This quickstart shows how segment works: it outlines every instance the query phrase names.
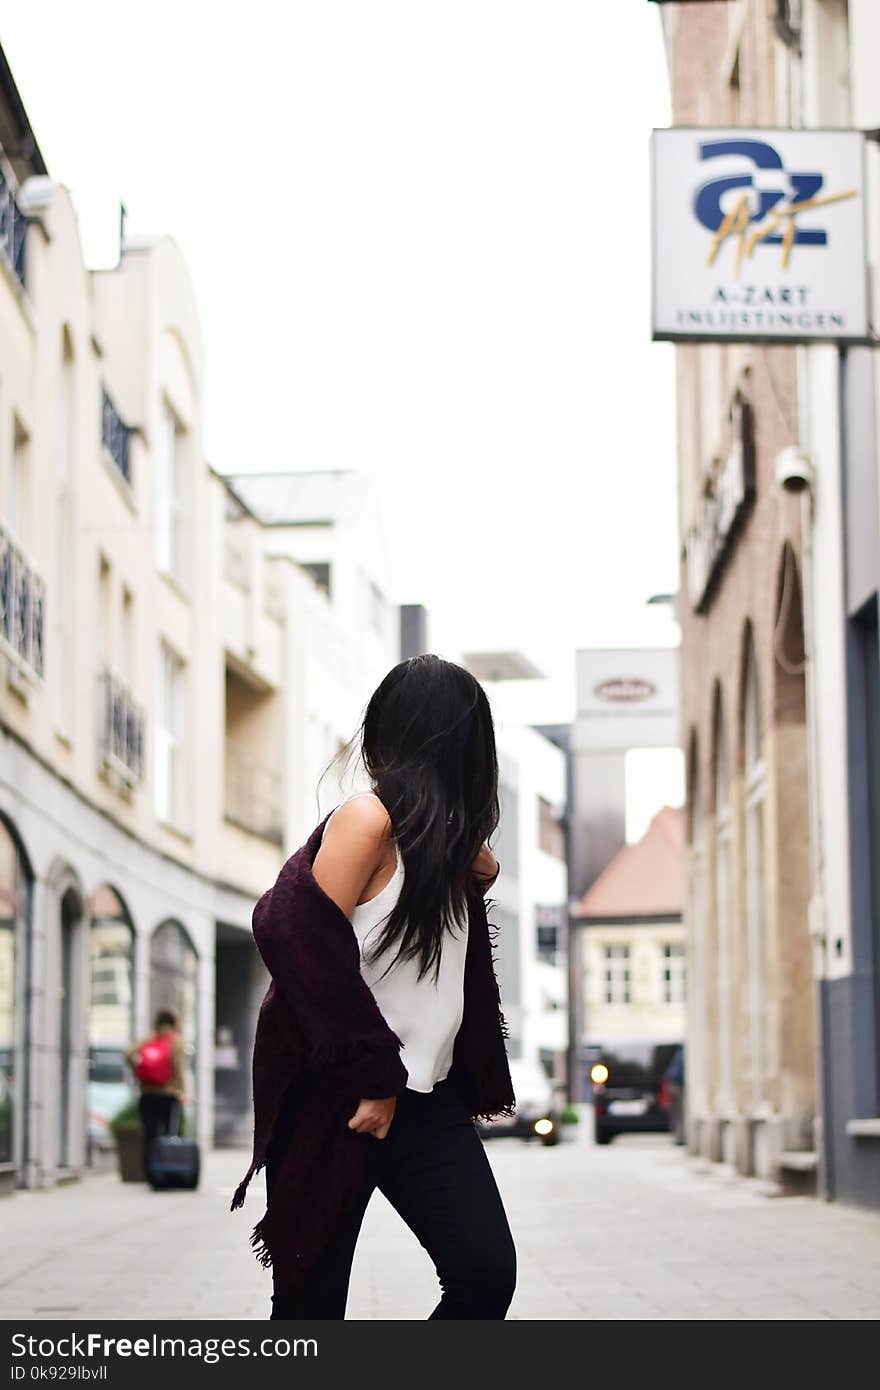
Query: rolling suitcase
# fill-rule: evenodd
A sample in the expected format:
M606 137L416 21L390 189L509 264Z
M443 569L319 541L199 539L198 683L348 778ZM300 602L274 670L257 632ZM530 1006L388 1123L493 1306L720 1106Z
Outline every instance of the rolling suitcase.
M179 1107L172 1115L168 1135L156 1137L151 1143L148 1156L148 1180L155 1191L174 1188L193 1190L198 1187L200 1175L200 1153L198 1145L194 1139L181 1137L172 1131L179 1127Z

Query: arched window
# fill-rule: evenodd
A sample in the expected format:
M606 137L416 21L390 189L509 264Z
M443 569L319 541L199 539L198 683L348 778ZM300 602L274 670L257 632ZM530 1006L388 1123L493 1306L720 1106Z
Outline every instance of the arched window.
M198 954L186 930L177 921L165 921L153 933L150 945L150 1022L161 1007L171 1007L179 1014L186 1053L187 1065L186 1091L189 1103L193 1103L196 1095L198 1020Z
M730 770L727 733L721 694L719 688L716 692L714 729L715 858L716 936L718 1047L718 1078L719 1100L722 1110L728 1111L732 1104L731 1001L730 901L731 891L731 845Z
M90 975L88 1029L89 1059L89 1157L110 1142L109 1122L128 1098L129 1084L124 1054L134 1038L134 932L129 914L117 892L108 885L102 885L91 896L88 907Z
M801 583L797 559L790 543L786 542L783 549L779 570L774 636L775 672L774 713L776 722L786 724L804 724L806 717L805 694L805 671L806 667Z
M7 825L0 818L0 1166L11 1165L20 1159L23 1145L18 1139L16 1127L24 1123L27 1103L27 1069L23 1054L26 1050L25 1021L18 1015L18 1000L23 998L31 898L31 876L18 842Z
M764 1099L765 1065L765 922L764 825L765 777L763 755L763 723L755 644L750 627L746 637L743 695L743 754L746 798L745 825L746 906L749 982L750 1041L753 1107L760 1106Z
M134 989L133 929L128 912L116 891L111 886L103 885L90 898L90 993L89 1042L92 1049L124 1049L130 1045L133 1027Z

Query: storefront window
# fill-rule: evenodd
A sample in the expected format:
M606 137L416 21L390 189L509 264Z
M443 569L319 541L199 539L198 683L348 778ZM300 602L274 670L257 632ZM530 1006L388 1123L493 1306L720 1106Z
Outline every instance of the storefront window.
M186 1076L187 1116L194 1118L196 1094L198 1018L198 955L185 929L178 922L168 921L159 926L152 935L150 957L150 1010L151 1022L157 1010L163 1007L174 1008L180 1017L186 1057Z
M109 1125L114 1115L126 1103L130 1093L130 1083L125 1061L125 1051L131 1045L134 1025L134 934L127 910L113 887L103 885L93 894L89 904L90 999L88 1029L89 1051L89 1152L111 1145Z
M15 1141L16 1105L21 1102L20 1069L17 1064L16 1030L19 1023L16 1014L17 974L20 965L19 952L24 944L24 935L29 907L29 886L18 847L8 828L0 820L0 1164L12 1164L15 1160Z

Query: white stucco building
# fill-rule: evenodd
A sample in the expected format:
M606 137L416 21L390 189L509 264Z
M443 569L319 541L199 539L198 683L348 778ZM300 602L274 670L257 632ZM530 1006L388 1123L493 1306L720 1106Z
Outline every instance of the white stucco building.
M0 298L0 1185L47 1185L82 1172L99 1149L108 1117L127 1093L121 1049L146 1029L157 1004L173 1003L182 1013L189 1060L189 1119L202 1140L211 1142L218 1093L218 1128L226 1135L247 1119L250 1043L263 977L249 931L253 902L314 822L317 776L356 727L370 690L398 656L398 617L387 596L384 549L363 543L371 491L355 474L289 475L231 487L205 464L202 446L205 353L191 281L178 247L169 237L126 241L115 269L91 273L85 266L69 191L50 179L4 60L0 69ZM339 785L327 776L323 808L338 798Z
M495 963L505 1017L509 1028L508 1050L510 1057L544 1069L557 1083L565 1081L568 1038L568 882L565 835L567 784L567 753L540 730L508 716L504 681L535 677L540 674L520 652L449 653L449 658L467 666L484 685L493 711L499 766L500 823L492 847L501 869L490 893L489 921L497 930Z
M549 1076L564 1081L567 1034L566 928L567 877L562 819L565 803L565 754L542 734L527 726L509 726L499 721L497 736L499 755L501 818L495 850L501 870L490 896L498 902L490 917L499 927L497 965L503 1005L510 1032L509 1056L541 1063Z

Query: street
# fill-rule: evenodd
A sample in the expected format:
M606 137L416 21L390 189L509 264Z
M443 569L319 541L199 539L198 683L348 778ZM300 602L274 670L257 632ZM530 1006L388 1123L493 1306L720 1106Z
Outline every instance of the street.
M510 1139L489 1144L490 1157L508 1207L519 1255L519 1285L510 1316L517 1319L734 1319L873 1319L880 1316L880 1216L807 1198L773 1197L717 1167L707 1171L662 1137L634 1136L597 1149L584 1137L549 1150ZM47 1192L19 1192L3 1205L4 1255L0 1294L0 1317L52 1319L122 1318L262 1319L267 1315L270 1279L251 1256L247 1236L262 1210L263 1184L255 1181L244 1212L229 1213L228 1202L247 1159L239 1150L210 1153L199 1193L157 1194L105 1174ZM435 1302L435 1278L425 1254L380 1195L375 1197L368 1212L354 1269L348 1315L352 1319L423 1319Z

